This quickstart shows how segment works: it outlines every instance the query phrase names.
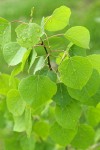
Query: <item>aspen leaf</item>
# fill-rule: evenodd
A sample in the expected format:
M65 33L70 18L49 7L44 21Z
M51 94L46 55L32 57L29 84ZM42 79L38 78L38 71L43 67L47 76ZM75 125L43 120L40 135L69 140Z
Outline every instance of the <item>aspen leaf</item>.
M59 67L59 69L58 67L60 73L62 82L66 85L71 88L78 89L82 89L83 87L84 86L85 86L89 79L92 73L93 69L91 64L88 60L87 58L79 56L75 56L73 57L72 57L63 61L61 65Z
M69 19L71 14L70 8L69 8L65 6L62 6L54 10L53 14L52 15L45 18L45 29L49 31L56 31L61 30L66 27L69 23Z
M66 31L68 32L65 33L65 37L74 44L80 47L84 48L89 49L90 35L88 29L82 26L74 26L76 27L72 27Z

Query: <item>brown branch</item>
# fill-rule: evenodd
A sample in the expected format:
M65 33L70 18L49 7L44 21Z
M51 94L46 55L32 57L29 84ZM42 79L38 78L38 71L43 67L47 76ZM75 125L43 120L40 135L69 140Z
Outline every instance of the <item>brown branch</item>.
M44 46L44 42L41 40L42 41L41 45L43 45L45 51L48 57L47 57L49 69L52 70L52 67L51 66L49 54L45 45Z

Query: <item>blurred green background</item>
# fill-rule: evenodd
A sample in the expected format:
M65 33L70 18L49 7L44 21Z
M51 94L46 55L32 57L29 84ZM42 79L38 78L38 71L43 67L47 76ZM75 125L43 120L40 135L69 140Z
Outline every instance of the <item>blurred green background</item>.
M71 26L78 25L83 25L89 29L91 36L90 50L89 50L88 54L96 53L100 53L100 12L100 1L98 0L55 0L57 1L51 0L0 0L0 16L6 18L4 19L8 19L10 21L16 20L29 21L30 17L31 8L34 6L35 7L34 14L34 18L33 18L35 22L40 23L42 17L45 16L50 15L53 11L56 8L62 5L65 5L71 8L72 12L72 15L70 20L70 24ZM0 72L6 73L10 73L11 69L12 68L8 68L8 67L4 60L2 55L2 51L0 51ZM12 31L17 25L18 25L17 23L13 23L12 26ZM15 33L13 32L12 36L12 40L14 40L15 36Z

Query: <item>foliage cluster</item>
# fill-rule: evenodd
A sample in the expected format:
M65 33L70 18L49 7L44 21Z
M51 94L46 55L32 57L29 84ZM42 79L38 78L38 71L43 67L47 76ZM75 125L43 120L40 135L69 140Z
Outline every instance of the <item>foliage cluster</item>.
M4 58L8 65L13 67L13 70L10 75L1 73L0 76L0 114L1 118L0 125L0 138L3 138L2 142L6 150L16 149L23 150L45 150L43 149L57 150L64 149L70 146L77 149L85 150L95 143L97 143L99 139L99 135L96 135L96 131L99 130L100 114L100 55L95 54L86 56L86 52L89 48L90 34L87 28L82 26L75 26L68 28L70 16L71 16L71 9L65 6L55 9L51 16L43 17L40 25L33 22L32 17L28 23L20 21L18 22L20 23L15 30L17 36L16 41L12 41L11 36L11 24L15 22L10 22L0 17L0 44ZM23 77L22 72L27 69L26 73ZM33 10L31 11L31 18L33 14ZM62 30L62 34L57 33ZM47 35L51 33L51 37Z

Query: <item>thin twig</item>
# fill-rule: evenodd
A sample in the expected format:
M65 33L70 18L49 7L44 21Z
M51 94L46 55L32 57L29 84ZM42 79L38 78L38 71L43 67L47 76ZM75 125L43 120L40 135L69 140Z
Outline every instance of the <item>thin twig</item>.
M64 52L64 50L51 50L51 52Z
M48 47L50 48L50 45L48 37L46 33L45 32L46 39L48 43Z
M57 37L64 36L64 34L58 34L50 36L47 38L49 39L54 37ZM44 41L47 40L47 39L44 39Z
M60 63L61 64L63 60L64 60L66 56L71 57L69 55L69 51L73 44L74 43L70 42L67 47L66 52L65 50Z
M48 57L47 58L49 69L52 70L52 67L51 66L49 54L45 45L44 44L44 43L41 38L42 43L40 44L43 45L45 51Z
M34 7L32 7L30 17L30 21L28 22L32 23L33 19Z
M14 20L10 22L13 23L21 23L28 24L24 22L19 20Z

